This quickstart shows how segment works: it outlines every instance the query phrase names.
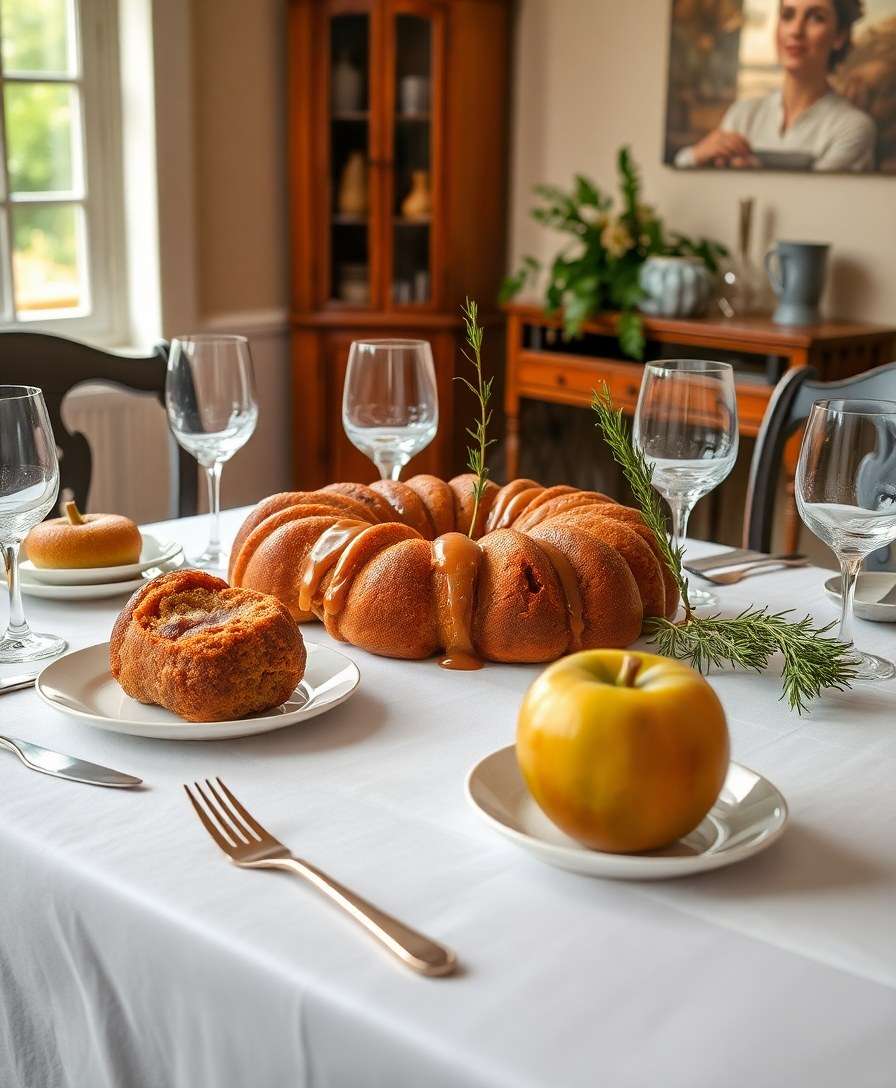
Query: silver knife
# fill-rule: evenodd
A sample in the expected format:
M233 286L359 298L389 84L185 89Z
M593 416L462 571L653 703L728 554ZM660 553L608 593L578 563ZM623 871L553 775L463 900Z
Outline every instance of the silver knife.
M710 572L714 573L719 570L733 568L748 569L753 566L779 560L795 560L807 558L801 553L779 553L771 554L743 551L732 551L726 555L720 554L684 563L683 566L692 573L703 576Z
M721 553L717 552L695 559L688 559L684 565L694 573L699 573L705 570L710 570L766 557L762 552L740 548L733 548Z
M63 779L100 786L123 788L135 787L142 784L142 779L116 771L112 769L70 756L58 753L27 741L12 737L0 736L0 747L13 752L30 769Z
M34 685L38 674L21 674L0 679L0 694L26 688Z

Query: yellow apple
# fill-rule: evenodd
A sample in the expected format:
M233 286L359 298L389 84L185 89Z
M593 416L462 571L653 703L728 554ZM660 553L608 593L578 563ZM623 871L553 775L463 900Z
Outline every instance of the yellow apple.
M712 806L724 783L729 761L729 739L724 711L713 689L699 673L681 662L650 654L619 650L591 650L570 655L549 666L529 688L519 712L516 751L522 774L537 804L558 827L587 846L606 852L637 852L661 847L694 830Z

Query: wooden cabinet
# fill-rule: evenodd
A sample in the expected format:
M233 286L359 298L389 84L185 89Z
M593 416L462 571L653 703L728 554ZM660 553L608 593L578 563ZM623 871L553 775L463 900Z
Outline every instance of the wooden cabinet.
M348 443L341 426L342 384L351 340L366 337L423 338L432 343L440 396L440 431L433 443L404 472L429 471L447 475L463 469L464 428L474 412L455 377L462 337L460 310L466 295L477 299L491 338L499 338L502 318L495 304L505 258L508 79L510 0L291 0L289 26L289 103L292 296L294 431L294 485L307 489L335 479L370 480L376 473L371 463Z

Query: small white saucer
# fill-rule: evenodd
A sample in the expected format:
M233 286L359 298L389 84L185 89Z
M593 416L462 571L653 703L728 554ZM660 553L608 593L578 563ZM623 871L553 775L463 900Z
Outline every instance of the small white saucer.
M37 568L30 560L20 562L20 571L31 580L46 584L72 586L76 585L103 584L133 580L144 571L158 565L169 563L183 552L182 546L175 541L159 539L147 533L141 533L143 544L140 559L137 563L98 568L66 569Z
M22 593L32 597L62 601L83 601L128 596L136 590L146 584L149 579L143 576L127 581L96 584L74 585L63 585L47 584L34 580L33 575L23 574L20 580Z
M896 584L896 573L862 571L857 576L854 604L854 612L860 618L880 622L896 622L896 599L886 604L878 603ZM841 604L841 578L839 574L826 579L824 587L828 596L839 605Z
M766 779L738 763L731 762L722 792L707 816L691 834L665 848L641 854L613 854L592 850L566 835L546 817L528 791L518 767L514 745L497 750L473 767L466 782L467 797L476 812L495 830L548 864L586 875L613 879L654 880L680 877L726 866L762 851L781 835L789 813L781 793Z
M47 704L88 724L112 732L168 740L214 740L247 736L279 729L324 713L348 699L358 685L361 676L354 662L334 649L306 642L308 656L305 675L288 702L272 710L237 720L205 723L187 722L161 707L143 704L127 696L112 676L109 667L109 643L98 644L68 654L45 667L35 682L36 692Z

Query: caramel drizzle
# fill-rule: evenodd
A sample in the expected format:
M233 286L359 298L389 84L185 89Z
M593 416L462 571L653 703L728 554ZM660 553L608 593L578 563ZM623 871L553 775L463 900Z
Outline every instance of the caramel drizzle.
M302 612L310 612L321 583L326 573L336 565L342 557L345 548L366 529L371 528L370 524L352 519L339 519L319 536L306 558L300 580L299 607Z
M328 616L335 616L343 609L353 580L358 569L359 560L366 561L364 535L366 531L377 527L365 525L347 544L338 559L329 585L323 599L323 611Z
M520 492L539 486L536 482L523 479L517 479L506 484L500 489L492 506L486 524L486 531L492 531L496 529L503 518L508 505ZM516 486L521 484L525 486Z
M532 488L527 488L515 495L506 505L496 525L497 529L510 527L518 516L522 515L529 506L539 495L531 495ZM546 489L541 488L539 494Z
M475 589L482 552L479 544L462 533L452 532L440 536L431 544L435 569L445 579L447 609L443 609L440 618L442 639L445 644L445 655L440 662L442 668L457 670L470 670L482 668L481 661L476 657L471 635L472 618Z
M582 644L581 639L584 631L583 604L577 576L569 560L556 546L538 538L535 542L543 552L555 570L564 595L571 633L570 652L580 649Z
M493 531L497 526L499 522L502 518L507 505L513 496L508 491L509 485L505 485L501 490L495 500L488 517L486 525L486 531Z

